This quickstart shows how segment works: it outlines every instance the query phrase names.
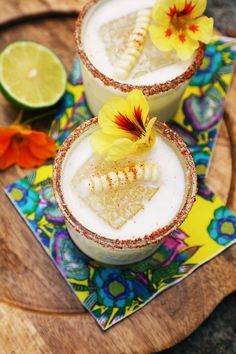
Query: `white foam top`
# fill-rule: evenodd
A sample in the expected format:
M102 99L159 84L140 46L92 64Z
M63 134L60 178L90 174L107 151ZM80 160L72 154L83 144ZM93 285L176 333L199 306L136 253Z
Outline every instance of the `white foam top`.
M147 158L150 159L158 164L160 172L159 190L132 219L128 220L120 229L115 229L107 224L90 208L83 202L75 192L72 183L73 177L83 164L92 156L93 152L89 142L89 137L88 135L74 142L65 160L63 165L62 188L66 204L75 218L86 228L105 237L116 239L128 239L141 237L169 224L181 208L184 199L185 189L185 174L181 163L173 147L163 138L158 135L155 143L151 151L147 154Z
M113 72L114 68L109 59L106 53L104 43L99 35L99 31L102 25L103 25L110 21L115 20L121 17L144 8L151 8L154 4L156 0L101 0L87 13L83 27L82 38L84 49L90 60L96 68L108 77L113 78ZM119 81L139 85L146 84L163 83L180 75L185 71L192 62L192 57L191 59L163 66L156 70L134 78L129 78L126 80L117 80Z

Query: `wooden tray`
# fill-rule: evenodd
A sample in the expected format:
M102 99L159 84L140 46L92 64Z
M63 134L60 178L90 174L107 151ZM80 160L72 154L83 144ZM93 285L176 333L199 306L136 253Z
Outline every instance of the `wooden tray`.
M104 333L99 328L89 313L84 310L41 247L5 195L3 189L0 190L0 354L9 354L13 352L20 354L52 353L59 354L82 353L147 353L159 351L172 346L191 334L209 315L225 296L236 290L236 244L213 260L203 266L182 282L160 295L141 310ZM59 1L45 0L28 2L13 0L6 2L0 1L4 11L0 13L1 49L13 40L22 39L33 39L52 48L63 60L69 71L74 57L75 47L73 38L74 22L69 16L75 16L83 1L66 1L59 5ZM235 107L236 75L227 98L225 109L226 113L217 142L207 183L227 204L236 213L236 165L236 111ZM16 111L0 96L0 125L9 124L16 117ZM16 167L0 174L4 186L29 173ZM41 17L44 13L48 14L46 20ZM40 18L32 16L40 13ZM60 15L59 20L55 15Z

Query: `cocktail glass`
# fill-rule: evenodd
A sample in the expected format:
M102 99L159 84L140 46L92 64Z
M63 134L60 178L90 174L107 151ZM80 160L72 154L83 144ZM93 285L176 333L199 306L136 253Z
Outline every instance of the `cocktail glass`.
M66 196L63 189L63 183L65 164L72 148L74 149L76 145L85 137L89 135L99 128L97 117L85 122L75 129L69 137L65 141L59 151L55 159L53 171L53 187L56 200L61 211L65 218L65 220L70 236L77 246L87 255L94 259L104 263L113 264L127 264L139 261L147 257L155 251L160 245L163 239L179 227L187 216L195 200L197 189L197 182L195 166L190 151L180 137L164 123L157 121L154 126L158 133L171 147L178 157L183 168L185 180L185 193L180 207L176 215L168 224L145 235L141 235L131 239L115 239L95 233L83 226L79 220L72 213L66 201Z
M109 77L106 75L94 65L85 50L84 45L86 41L84 34L85 29L90 18L99 8L101 6L109 0L93 0L88 2L79 15L76 26L75 35L77 46L79 56L81 60L81 66L83 81L85 89L86 97L89 107L95 117L104 103L104 102L113 97L125 97L127 93L136 88L141 90L147 98L150 108L150 112L152 116L157 116L160 121L168 121L173 117L177 110L182 96L190 80L200 66L202 62L204 51L203 45L200 45L198 49L195 52L189 66L178 76L165 82L159 83L140 85L136 85L119 81L113 77Z

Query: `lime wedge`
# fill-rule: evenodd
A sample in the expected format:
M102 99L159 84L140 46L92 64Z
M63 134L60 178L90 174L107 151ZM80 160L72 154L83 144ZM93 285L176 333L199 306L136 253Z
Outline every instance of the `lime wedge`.
M0 82L1 88L6 97L8 98L16 104L22 107L31 109L48 107L56 103L62 96L65 90L66 86L67 77L65 69L62 63L56 55L52 51L40 44L30 41L17 41L7 46L0 55Z

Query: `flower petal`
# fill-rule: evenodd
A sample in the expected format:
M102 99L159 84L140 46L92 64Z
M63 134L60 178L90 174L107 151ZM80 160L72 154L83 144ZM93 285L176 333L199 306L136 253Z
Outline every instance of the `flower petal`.
M56 145L53 139L52 139L48 136L45 134L44 133L45 137L44 138L45 142L43 145L41 144L36 143L32 142L29 143L29 148L34 156L35 156L40 159L44 159L46 160L55 156L56 152Z
M0 158L0 169L5 169L9 167L17 162L18 152L17 145L15 141L11 141L9 145L7 150L5 152Z
M41 165L47 160L45 159L36 157L31 151L30 146L27 141L22 142L24 143L18 144L18 157L16 162L20 167L30 169Z
M29 126L25 125L18 124L14 124L9 127L5 128L0 128L0 168L2 169L6 168L15 163L24 168L30 168L38 166L44 163L49 157L53 157L56 152L56 145L54 141L46 134L42 132L32 131Z
M196 18L202 15L204 12L206 8L207 2L207 0L190 0L192 1L187 1L187 3L191 3L192 6L194 6L193 10L189 13L188 17L191 18Z
M152 147L155 142L156 138L156 131L153 127L155 123L157 118L152 118L148 123L147 127L146 128L146 134L142 136L142 138L137 140L134 144L135 144L135 149L137 153L142 153L146 152Z
M108 151L115 139L116 141L117 137L118 136L110 135L105 133L100 129L91 134L90 139L90 143L94 151L100 154L102 154Z
M4 137L2 137L0 136L0 156L4 155L9 147L11 141L12 140Z
M172 18L176 15L177 15L183 19L194 18L198 17L202 15L206 7L206 0L169 0L167 2L170 9L169 14Z
M116 139L112 144L108 152L106 159L109 160L119 160L124 158L134 153L135 153L135 147L136 149L135 143L130 140L131 139L122 138L120 139Z
M149 105L146 99L141 90L139 90L135 89L130 92L127 97L127 101L129 104L134 116L134 120L139 120L139 116L137 114L138 111L140 111L140 118L142 122L143 126L145 124L149 111ZM141 122L136 122L140 125Z
M192 14L193 9L195 6L195 5L194 1L190 0L177 0L179 1L174 0L174 4L175 3L178 10L181 14L182 16L187 15L188 17L191 12Z
M18 132L17 133L16 129L12 128L12 126L8 127L0 127L0 156L1 156L6 153L6 152L10 145L12 137L16 135Z
M27 137L28 140L34 144L36 144L40 146L42 146L46 144L47 142L47 136L44 132L32 131L31 130L31 134L28 136Z
M166 26L168 27L161 26L157 27L156 25L152 25L149 27L149 31L151 39L154 45L159 49L163 51L170 51L173 47L174 34L173 29L174 28Z
M170 10L171 6L174 6L174 2L172 0L170 5L169 6L166 2L166 0L159 0L158 2L157 0L152 10L152 17L158 25L159 23L162 24L164 26L166 25L167 27L170 22L171 18L171 17L167 15Z
M22 135L30 135L32 132L31 128L29 127L31 126L20 124L14 124L10 126L13 129L19 134Z
M101 128L93 133L90 139L91 146L95 152L102 154L107 153L107 160L118 160L135 153L137 149L141 150L150 147L152 139L150 138L152 134L152 128L156 118L147 124L147 119L149 111L149 106L141 90L132 90L127 96L127 98L116 98L108 100L101 109L98 116L98 121ZM140 145L135 143L141 141Z
M180 59L185 60L189 59L193 54L195 50L199 47L199 42L189 37L186 32L179 32L177 36L176 35L176 39L173 43L173 45Z
M208 43L209 43L212 37L213 33L213 26L214 22L213 18L210 18L206 16L203 16L199 18L192 21L188 23L188 36L195 40L197 40L207 44Z
M107 101L99 112L98 117L98 121L100 126L104 132L105 133L118 136L122 136L122 138L125 134L128 138L133 136L127 131L125 131L119 127L120 126L116 124L116 117L120 114L129 118L132 119L133 115L130 106L125 98L120 98L116 97L118 98L113 98Z
M0 127L0 144L2 140L9 139L13 136L17 134L17 130L12 126L8 126L10 127Z
M143 140L142 141L149 144L151 147L155 141L156 134L156 130L154 129L153 128L154 125L157 119L157 118L153 117L155 118L150 119L146 128L146 133ZM153 140L154 138L154 142Z

